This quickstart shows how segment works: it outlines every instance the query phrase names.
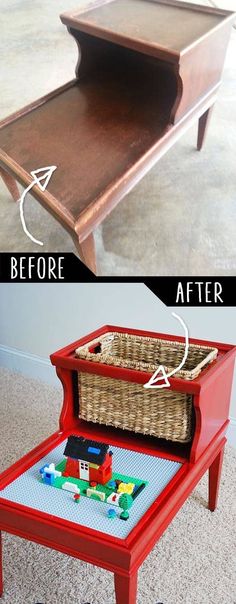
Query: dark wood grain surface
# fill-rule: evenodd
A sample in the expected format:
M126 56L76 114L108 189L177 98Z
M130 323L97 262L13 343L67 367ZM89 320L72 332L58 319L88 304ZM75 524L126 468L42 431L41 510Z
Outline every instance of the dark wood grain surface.
M132 60L129 66L127 58L125 62L117 63L115 68L95 72L92 77L84 77L77 83L34 110L0 129L0 147L28 172L34 169L49 165L56 165L57 169L49 183L47 190L66 207L76 220L82 211L109 187L161 137L168 123L171 107L175 98L170 79L165 71L156 71L155 65L145 63L145 73Z

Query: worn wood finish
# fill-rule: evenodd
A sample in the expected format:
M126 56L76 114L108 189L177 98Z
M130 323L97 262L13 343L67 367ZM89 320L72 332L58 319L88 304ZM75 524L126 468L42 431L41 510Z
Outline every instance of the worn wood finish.
M89 236L115 206L195 120L199 119L198 149L202 145L207 123L208 110L214 102L219 85L233 14L226 11L169 0L114 0L101 2L81 13L66 13L61 18L78 45L79 56L76 72L76 79L0 123L0 166L24 185L30 182L30 171L42 166L54 164L57 168L45 192L40 192L35 186L32 193L70 233L79 252L95 269L94 246Z
M213 109L213 105L200 117L198 124L198 131L197 148L199 152L202 148L204 144L212 113Z
M216 509L218 501L219 490L223 459L224 455L224 446L218 454L214 461L209 468L209 508L212 512Z
M57 168L46 189L68 210L75 223L82 212L118 179L124 176L128 168L134 164L161 136L166 128L174 97L165 71L159 72L152 63L143 65L137 64L134 56L128 58L126 52L120 52L117 60L116 69L102 66L90 77L84 77L78 82L38 107L35 111L26 114L1 129L0 134L1 144L5 152L28 172L39 166L55 164ZM125 56L120 63L120 54ZM146 77L142 76L146 68Z
M79 243L86 239L91 232L95 229L125 195L128 191L132 189L149 170L171 147L192 124L197 119L216 101L216 91L214 90L192 111L181 120L175 126L167 127L164 135L159 138L155 144L142 155L138 159L117 181L110 181L110 186L106 189L101 191L99 196L80 213L78 219L76 220L67 204L63 203L63 199L59 200L54 193L55 187L55 172L50 182L51 190L53 190L53 194L47 189L43 194L38 187L34 187L32 194L68 231L74 240L75 236ZM32 180L31 176L23 167L4 151L0 149L0 165L6 166L9 172L24 186L28 186ZM77 192L71 189L75 207L78 200ZM57 95L57 90L54 95L50 95L50 99L56 99ZM44 100L40 106L47 103L48 100L46 96ZM75 182L78 178L78 171L74 176ZM92 184L88 173L88 185ZM27 115L28 111L23 110L23 115ZM36 158L34 161L35 165L39 165ZM68 90L76 84L71 83ZM38 108L38 101L35 108ZM86 168L89 171L88 165Z
M156 163L180 138L188 129L216 100L216 90L213 90L210 94L205 97L196 107L173 126L167 127L166 131L146 153L140 157L136 163L132 165L122 177L115 182L110 182L110 187L101 193L94 203L93 203L81 213L76 223L76 229L82 240L107 217L110 212Z
M5 184L12 197L14 201L18 201L20 197L20 193L15 179L9 174L4 169L0 168L0 176Z

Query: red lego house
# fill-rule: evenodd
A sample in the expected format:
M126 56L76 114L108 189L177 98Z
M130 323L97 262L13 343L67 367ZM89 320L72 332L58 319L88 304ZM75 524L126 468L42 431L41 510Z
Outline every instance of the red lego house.
M107 483L112 477L112 452L108 450L110 446L99 442L72 435L68 439L65 449L64 454L67 458L66 466L63 475L72 477L90 482L96 482L103 485Z

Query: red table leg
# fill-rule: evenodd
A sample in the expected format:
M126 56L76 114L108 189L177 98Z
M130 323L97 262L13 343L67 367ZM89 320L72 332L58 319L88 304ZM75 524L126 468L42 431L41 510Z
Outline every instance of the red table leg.
M220 452L217 456L212 464L209 469L209 502L208 506L211 511L215 510L217 506L218 497L220 482L222 466L224 451L224 446Z
M136 604L137 590L137 573L127 576L116 574L114 575L115 587L116 600L116 604Z
M0 597L2 596L3 592L3 574L2 557L2 535L0 530Z

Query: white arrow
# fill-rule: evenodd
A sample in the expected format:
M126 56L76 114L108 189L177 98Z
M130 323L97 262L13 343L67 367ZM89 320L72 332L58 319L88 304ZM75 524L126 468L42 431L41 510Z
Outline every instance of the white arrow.
M25 198L28 192L36 185L40 188L41 191L45 191L46 188L53 173L57 168L57 166L47 166L49 167L40 168L36 170L29 172L33 178L33 180L30 184L24 191L20 199L20 216L23 229L26 235L35 243L43 247L44 243L36 239L30 234L26 226L24 215L24 204ZM38 175L41 173L41 176Z
M144 388L166 388L170 387L170 383L168 378L172 377L175 374L182 368L185 363L187 359L189 347L189 340L188 329L182 318L173 311L172 316L179 320L184 329L185 335L185 349L183 358L180 365L167 374L163 365L159 365L154 373L146 384L144 384ZM163 382L160 384L157 382Z

